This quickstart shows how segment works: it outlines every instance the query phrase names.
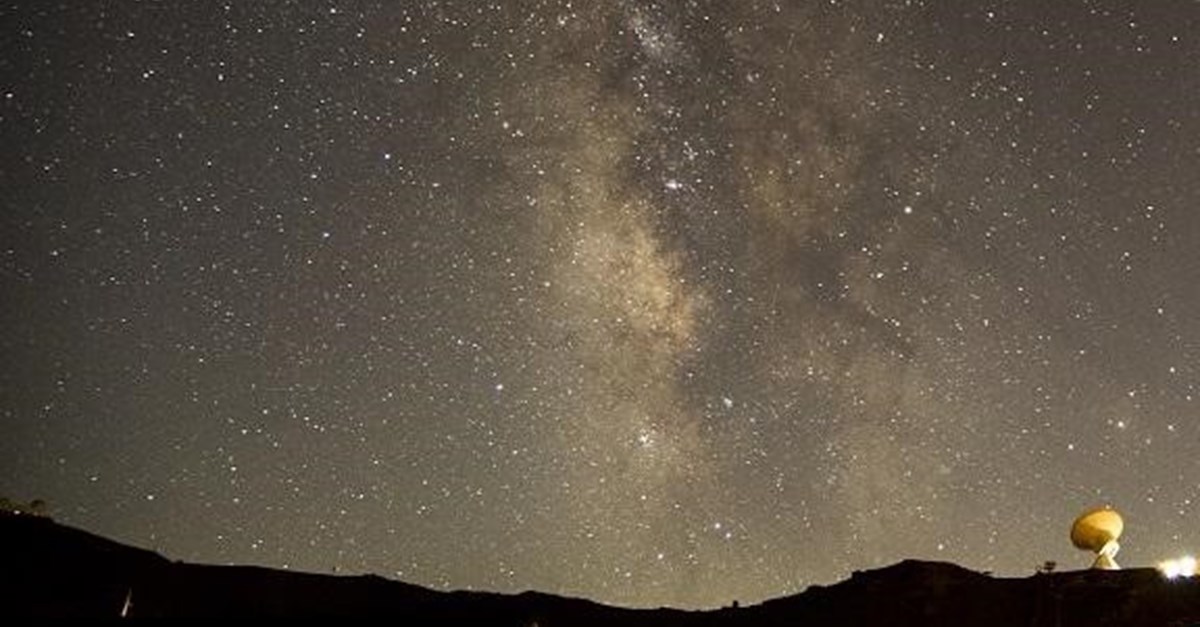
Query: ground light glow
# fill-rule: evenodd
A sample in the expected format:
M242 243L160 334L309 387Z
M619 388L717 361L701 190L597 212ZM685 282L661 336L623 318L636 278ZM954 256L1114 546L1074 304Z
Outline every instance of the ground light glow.
M1185 556L1178 558L1164 561L1159 563L1158 568L1161 573L1168 579L1173 579L1181 577L1191 577L1196 574L1197 564L1196 558L1191 556Z

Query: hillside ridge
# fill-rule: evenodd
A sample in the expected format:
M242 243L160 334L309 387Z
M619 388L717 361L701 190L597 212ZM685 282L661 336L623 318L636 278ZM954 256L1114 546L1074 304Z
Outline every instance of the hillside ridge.
M469 624L507 626L593 625L736 626L751 625L926 625L1139 626L1200 625L1200 581L1193 579L1167 580L1154 569L1042 573L1026 578L997 578L950 563L906 560L881 569L855 572L848 580L748 606L699 611L672 609L631 609L533 591L516 594L460 591L444 592L373 575L343 576L294 572L254 566L224 566L182 563L38 516L0 514L0 548L5 556L0 569L0 593L11 613L24 617L165 617L389 617L404 625Z

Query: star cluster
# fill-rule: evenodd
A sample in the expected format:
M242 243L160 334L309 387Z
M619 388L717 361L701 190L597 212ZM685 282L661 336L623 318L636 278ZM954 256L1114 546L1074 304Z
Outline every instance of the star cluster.
M366 2L7 4L0 67L0 295L0 493L47 500L56 519L182 559L345 573L371 572L433 587L516 591L530 588L627 605L704 607L776 597L909 557L945 560L1006 575L1026 575L1045 560L1087 565L1066 540L1066 526L1083 508L1111 502L1127 515L1122 563L1144 564L1200 546L1194 523L1200 493L1200 427L1194 420L1200 360L1199 90L1200 8L1193 2L783 2L620 1Z

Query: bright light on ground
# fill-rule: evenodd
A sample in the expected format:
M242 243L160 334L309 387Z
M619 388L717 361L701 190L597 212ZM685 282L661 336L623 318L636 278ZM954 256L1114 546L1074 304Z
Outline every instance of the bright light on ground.
M1179 577L1191 577L1196 575L1197 567L1197 561L1195 557L1189 556L1185 556L1176 559L1163 561L1158 565L1158 569L1166 578L1171 579Z

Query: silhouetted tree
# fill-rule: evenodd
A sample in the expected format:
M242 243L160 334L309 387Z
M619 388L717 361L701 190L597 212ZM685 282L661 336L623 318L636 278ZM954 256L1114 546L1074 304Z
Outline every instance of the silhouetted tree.
M0 497L0 512L11 514L17 514L32 515L42 517L47 516L48 506L44 500L40 499L35 499L26 504L12 500L6 497Z

